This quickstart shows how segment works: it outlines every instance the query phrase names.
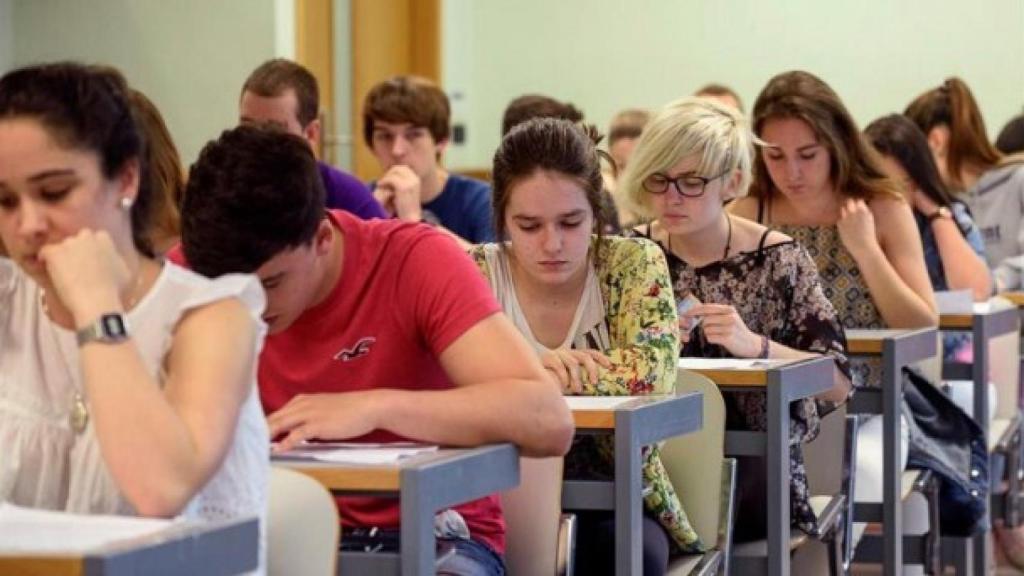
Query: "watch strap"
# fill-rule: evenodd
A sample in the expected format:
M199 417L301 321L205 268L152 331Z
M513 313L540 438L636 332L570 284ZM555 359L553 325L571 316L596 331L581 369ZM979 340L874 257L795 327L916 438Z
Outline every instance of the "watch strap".
M119 313L102 314L96 321L76 331L76 338L78 346L93 342L98 342L111 344L121 342L129 338L129 332L127 322L123 314Z

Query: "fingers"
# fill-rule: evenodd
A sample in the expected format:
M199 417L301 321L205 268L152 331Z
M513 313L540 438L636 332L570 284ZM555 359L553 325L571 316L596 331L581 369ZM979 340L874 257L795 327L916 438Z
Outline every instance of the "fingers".
M542 357L542 364L555 378L561 391L565 392L570 387L570 377L567 369L559 357L555 352L547 352Z
M568 372L568 383L567 392L573 394L580 394L583 389L580 375L581 365L576 356L565 350L558 350L556 353Z
M583 351L596 361L599 365L607 369L612 367L611 361L605 354L598 350L593 350L589 349L584 351Z
M309 416L307 408L308 402L308 396L304 395L298 395L293 398L281 408L268 416L267 421L270 438L275 438L283 434L289 433L293 430L303 425L309 420Z
M313 436L309 436L305 433L303 428L299 427L294 429L290 432L281 440L271 444L271 452L275 454L286 452L293 449L308 440L313 438Z
M588 381L591 385L598 383L598 364L594 357L586 351L582 351L582 354L576 355L581 365L581 369L586 371ZM581 381L580 386L582 391L582 383Z

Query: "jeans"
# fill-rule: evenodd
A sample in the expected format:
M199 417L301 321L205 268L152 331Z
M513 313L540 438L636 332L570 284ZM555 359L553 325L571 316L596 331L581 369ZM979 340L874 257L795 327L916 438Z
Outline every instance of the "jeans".
M441 576L504 576L506 572L505 565L502 557L486 545L475 540L455 539L437 539L437 555L438 559L436 575Z

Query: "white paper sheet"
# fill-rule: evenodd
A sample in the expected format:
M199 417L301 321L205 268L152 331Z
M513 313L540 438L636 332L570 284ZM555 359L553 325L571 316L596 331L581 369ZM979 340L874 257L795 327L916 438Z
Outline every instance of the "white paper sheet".
M162 530L175 523L175 520L141 518L124 516L83 515L19 507L8 503L0 502L0 554L80 554L116 542L148 535Z
M954 291L937 291L934 293L938 312L941 314L971 314L973 309L973 294L971 290L956 290Z
M679 358L677 365L678 368L695 370L720 370L724 369L739 370L763 370L772 368L790 362L786 360L742 359L720 358Z
M328 443L322 444L308 444L281 454L275 454L275 458L313 460L325 462L348 464L393 464L403 459L418 455L437 451L439 446L404 443L386 444Z
M648 399L651 397L643 396L565 396L564 398L570 409L576 411L585 411L612 410L618 407L639 399Z

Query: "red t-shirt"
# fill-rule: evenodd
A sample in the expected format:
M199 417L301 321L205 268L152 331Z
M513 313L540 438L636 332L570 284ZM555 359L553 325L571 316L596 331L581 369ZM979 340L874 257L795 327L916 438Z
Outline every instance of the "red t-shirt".
M439 355L468 329L500 310L485 280L471 259L449 238L429 227L395 220L360 220L343 211L331 211L328 216L344 236L343 268L338 283L322 303L304 312L286 331L268 337L261 356L258 375L262 404L267 414L273 413L297 394L358 391L379 388L414 390L448 389L453 387L438 360ZM505 527L497 494L455 508L463 515L473 536L503 554ZM400 516L397 499L348 497L336 499L344 524L354 526L398 527ZM384 442L404 440L390 432L377 431L357 440Z

